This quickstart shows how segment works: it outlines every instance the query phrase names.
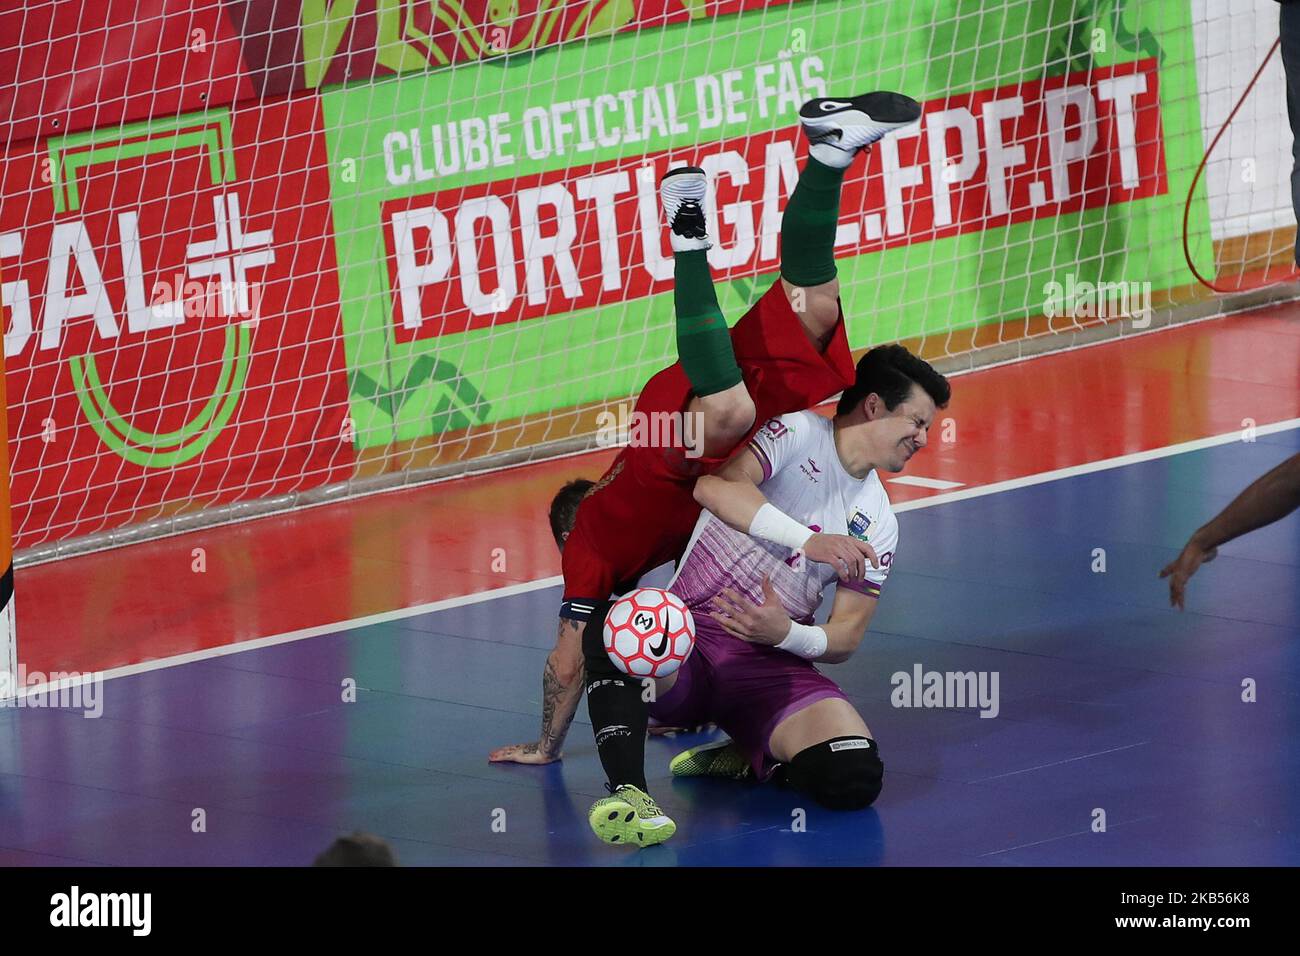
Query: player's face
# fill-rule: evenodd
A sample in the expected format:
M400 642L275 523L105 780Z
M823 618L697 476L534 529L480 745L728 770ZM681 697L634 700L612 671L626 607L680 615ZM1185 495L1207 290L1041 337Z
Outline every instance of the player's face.
M937 412L933 400L922 388L914 385L907 398L892 411L886 411L879 421L878 439L880 443L876 460L883 469L890 472L901 472L910 459L928 443L928 430Z

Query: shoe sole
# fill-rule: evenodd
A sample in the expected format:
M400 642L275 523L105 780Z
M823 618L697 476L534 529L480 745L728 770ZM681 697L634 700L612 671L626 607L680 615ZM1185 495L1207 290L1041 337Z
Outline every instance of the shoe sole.
M673 169L668 172L661 178L660 183L661 186L673 177L685 175L693 175L703 177L706 175L703 168L687 166Z
M664 214L671 228L683 203L689 200L702 205L707 193L707 181L705 172L702 168L686 166L671 170L661 178L659 185ZM674 245L674 249L708 249L711 245L706 235L684 236L680 233L675 233L675 242L682 242L682 245Z
M717 779L723 779L742 780L748 778L747 766L739 774L727 773L711 773L706 770L687 769L687 765L693 761L697 756L714 751L725 749L733 745L730 740L689 749L679 754L670 761L670 772L673 776L681 778L698 777L709 777Z
M702 169L695 167L682 167L670 171L661 178L659 185L660 192L665 202L670 200L679 202L688 199L702 203L707 193L707 182L706 175Z
M652 846L664 842L675 833L675 823L667 817L662 817L663 823L651 826L639 818L634 807L622 800L592 809L589 815L589 823L595 835L607 844L614 845Z
M850 112L862 113L870 122L898 127L909 125L922 117L922 108L920 103L904 94L892 92L872 92L847 100L836 98L817 98L804 103L799 112L801 120L813 120L832 117ZM834 108L828 109L821 104L836 104Z

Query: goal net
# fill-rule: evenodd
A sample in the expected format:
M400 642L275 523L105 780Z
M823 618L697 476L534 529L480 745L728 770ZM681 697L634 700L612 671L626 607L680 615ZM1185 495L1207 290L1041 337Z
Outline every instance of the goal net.
M937 0L267 0L19 0L0 11L0 92L0 241L15 544L26 561L417 480L543 457L594 443L604 413L634 395L653 372L673 360L672 267L654 189L671 162L702 165L711 176L711 261L723 309L733 322L777 277L780 217L805 154L795 115L804 98L896 88L924 102L922 122L877 146L846 178L836 250L849 339L855 350L899 339L952 371L1141 330L1222 307L1220 295L1285 279L1291 259L1290 150L1280 58L1275 56L1206 164L1206 150L1278 36L1276 10L1249 0L1016 0L986 4Z

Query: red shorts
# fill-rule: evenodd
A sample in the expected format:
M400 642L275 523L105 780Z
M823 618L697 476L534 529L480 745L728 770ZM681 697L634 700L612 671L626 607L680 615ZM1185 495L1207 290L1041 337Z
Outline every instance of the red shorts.
M584 622L597 603L628 587L649 570L681 557L701 510L692 495L695 479L728 461L735 449L720 457L687 457L683 447L626 446L580 507L563 551L564 596L560 616ZM751 432L736 447L743 447L758 428L773 417L814 406L853 384L855 369L844 329L842 311L826 350L820 354L811 342L778 280L730 330L735 356L757 411ZM694 393L679 362L652 376L634 407L640 413L686 412Z

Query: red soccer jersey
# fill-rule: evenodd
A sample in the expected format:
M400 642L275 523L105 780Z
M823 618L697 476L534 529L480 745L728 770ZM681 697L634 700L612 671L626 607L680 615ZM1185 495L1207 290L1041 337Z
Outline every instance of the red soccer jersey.
M644 444L625 448L582 503L563 551L564 596L560 616L586 622L597 604L606 600L616 588L630 585L649 570L681 557L701 511L693 496L694 479L721 466L735 450L719 457L687 457L683 447L651 447ZM778 280L730 330L736 359L756 408L754 426L735 447L744 447L755 430L770 418L814 406L852 385L856 372L845 334L842 311L826 349L818 353ZM694 392L679 362L653 375L641 393L635 411L647 417L656 413L686 413Z

